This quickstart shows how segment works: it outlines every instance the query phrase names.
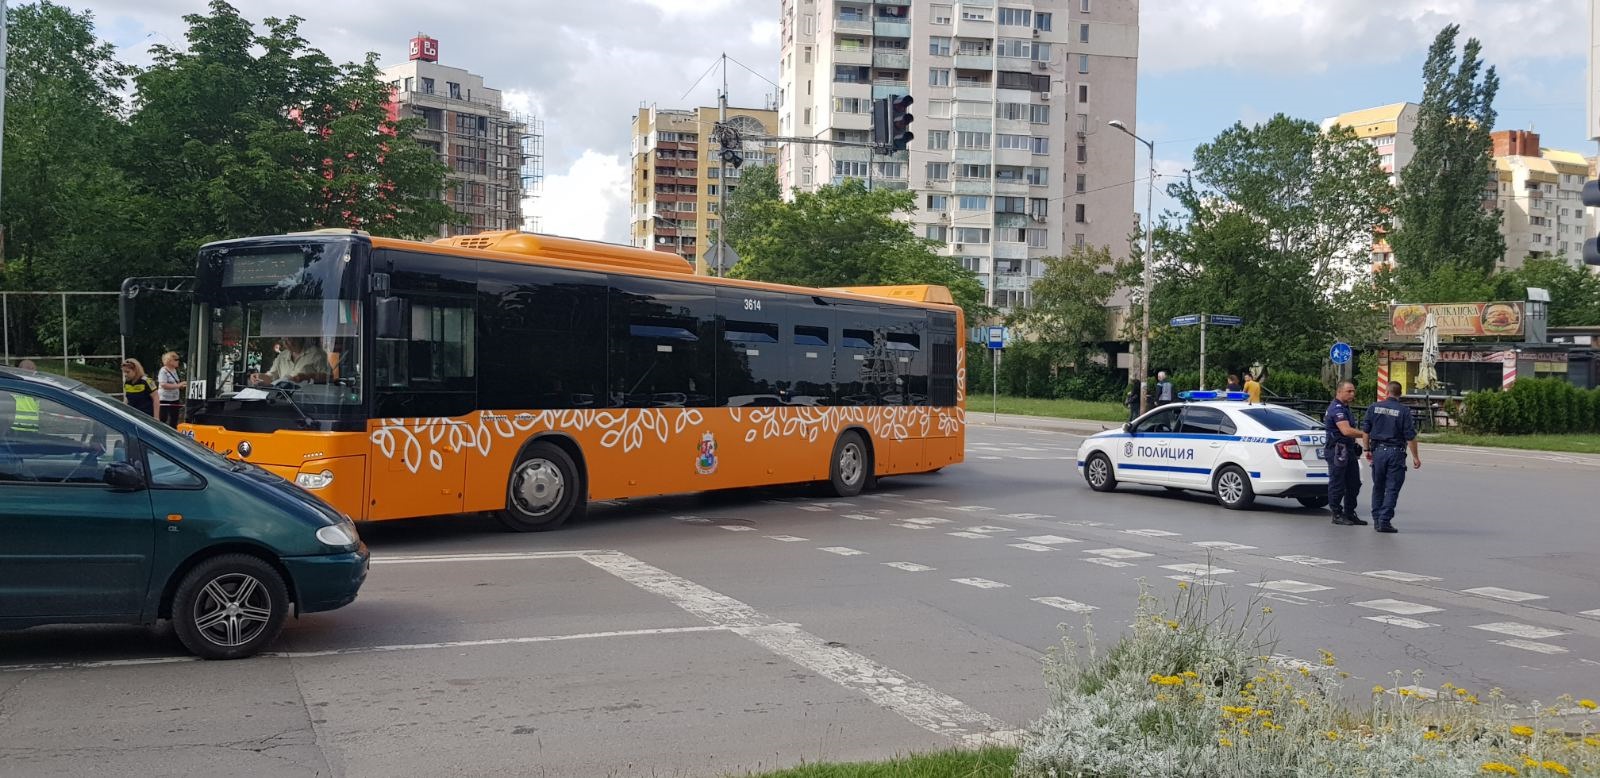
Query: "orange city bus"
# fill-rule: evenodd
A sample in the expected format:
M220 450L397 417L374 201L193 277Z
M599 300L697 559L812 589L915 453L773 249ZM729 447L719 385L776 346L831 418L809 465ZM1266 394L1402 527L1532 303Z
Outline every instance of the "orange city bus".
M516 232L487 233L419 243L337 230L225 241L206 245L198 255L186 434L219 452L250 462L300 485L359 522L492 511L512 530L548 530L581 515L590 501L803 482L827 482L840 497L857 494L877 477L934 471L964 459L964 321L946 288L931 286L812 289L698 276L680 257L650 250Z

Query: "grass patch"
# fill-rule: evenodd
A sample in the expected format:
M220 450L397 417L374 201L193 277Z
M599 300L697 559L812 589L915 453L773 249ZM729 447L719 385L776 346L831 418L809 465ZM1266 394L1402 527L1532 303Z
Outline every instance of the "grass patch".
M1446 432L1425 437L1423 442L1498 448L1600 454L1600 434L1541 434L1519 435L1489 435L1454 432Z
M750 778L1010 778L1019 752L1014 748L992 747L979 750L953 750L908 756L877 762L837 763L815 763L773 772L749 774Z
M1065 399L1043 399L1006 396L999 396L998 401L998 413L1007 414L1113 422L1125 422L1128 418L1128 408L1117 403L1095 402ZM994 405L988 395L968 395L968 412L977 414L994 412Z

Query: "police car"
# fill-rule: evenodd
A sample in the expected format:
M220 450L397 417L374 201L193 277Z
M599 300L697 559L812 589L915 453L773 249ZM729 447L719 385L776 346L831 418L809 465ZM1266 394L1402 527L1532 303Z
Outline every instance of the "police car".
M1196 391L1180 393L1181 402L1159 407L1116 430L1104 431L1086 439L1078 451L1077 466L1092 490L1106 492L1116 489L1119 483L1155 485L1178 491L1191 490L1211 492L1225 509L1246 509L1260 496L1292 498L1311 509L1327 505L1328 468L1324 458L1325 435L1321 423L1303 413L1281 406L1248 403L1246 393Z

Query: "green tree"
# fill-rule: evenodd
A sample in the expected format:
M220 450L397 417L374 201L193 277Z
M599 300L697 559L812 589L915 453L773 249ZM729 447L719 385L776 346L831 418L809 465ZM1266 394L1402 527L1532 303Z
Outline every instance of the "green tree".
M1252 128L1239 123L1196 149L1192 180L1169 188L1186 211L1165 221L1157 230L1157 281L1151 307L1153 369L1191 370L1198 366L1198 327L1172 328L1162 324L1174 316L1202 313L1238 314L1245 320L1240 328L1213 331L1208 347L1210 366L1239 367L1257 362L1273 367L1315 372L1330 342L1340 338L1362 343L1376 336L1383 324L1378 287L1371 282L1366 262L1374 228L1383 227L1394 196L1373 149L1344 127L1323 132L1313 123L1280 115Z
M1121 275L1119 265L1107 248L1076 247L1069 255L1043 259L1044 273L1032 284L1032 304L1013 314L1009 323L1019 328L1023 336L1034 340L1046 349L1055 366L1085 365L1091 352L1109 337L1107 302L1118 286Z
M732 277L816 287L909 284L945 285L972 319L983 312L983 290L973 273L964 269L955 259L935 253L938 242L917 237L910 222L900 217L915 212L915 194L904 190L868 190L860 180L822 186L817 192L794 192L792 201L781 199L772 168L756 167L745 171L730 201L726 228L729 243L742 259L730 272Z
M1450 25L1438 32L1423 67L1424 90L1415 138L1416 153L1400 175L1399 197L1395 212L1397 225L1391 240L1397 264L1397 282L1405 298L1423 302L1447 302L1464 300L1460 295L1480 293L1470 280L1488 278L1507 250L1499 230L1502 213L1483 207L1492 162L1490 133L1497 119L1493 104L1500 83L1494 67L1484 68L1479 41L1470 38L1457 56L1458 25Z
M372 59L340 68L299 34L300 18L265 18L262 33L225 1L211 0L208 13L187 15L186 48L154 46L154 64L136 76L135 110L130 119L128 170L148 197L153 225L168 240L163 249L180 270L199 245L210 240L332 226L357 226L382 233L415 235L429 232L449 215L446 206L432 201L443 187L444 167L414 141L415 122L394 122L385 114L387 97Z
M1600 324L1600 275L1583 266L1573 267L1565 256L1529 258L1518 270L1495 276L1496 292L1476 299L1522 300L1527 287L1543 288L1549 291L1548 325L1554 327Z

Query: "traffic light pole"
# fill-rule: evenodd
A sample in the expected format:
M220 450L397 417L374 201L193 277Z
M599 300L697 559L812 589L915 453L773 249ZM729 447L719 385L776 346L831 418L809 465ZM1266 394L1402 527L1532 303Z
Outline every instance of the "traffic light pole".
M716 256L716 267L712 269L714 275L718 277L723 275L723 265L726 261L725 227L726 223L726 197L727 185L726 181L727 165L719 154L717 161L719 170L718 183L718 212L716 236L717 240L715 248ZM722 54L723 61L722 72L723 82L718 101L719 114L718 121L719 127L727 123L727 99L728 89L727 82L726 53Z

